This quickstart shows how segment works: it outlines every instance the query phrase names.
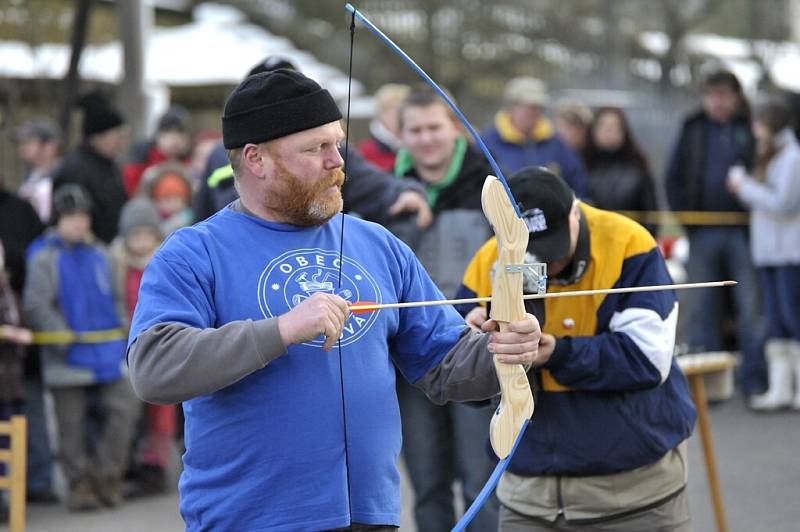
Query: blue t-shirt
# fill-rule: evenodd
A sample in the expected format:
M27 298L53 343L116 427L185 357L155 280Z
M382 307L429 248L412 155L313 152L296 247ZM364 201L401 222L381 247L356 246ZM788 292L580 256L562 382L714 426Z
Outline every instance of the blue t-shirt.
M188 530L319 530L347 526L350 522L399 525L400 511L399 475L396 465L401 444L400 419L395 388L395 363L409 382L415 382L438 363L456 343L466 324L451 306L436 306L350 315L342 336L342 378L337 350L322 351L322 338L288 348L288 353L228 387L184 403L186 451L180 485L180 508ZM160 323L176 322L199 328L219 327L234 320L258 320L283 314L317 291L335 293L349 301L388 302L441 299L441 294L408 247L378 225L341 215L320 227L308 228L269 222L234 211L230 206L200 224L178 231L166 241L146 269L131 330L131 344L138 333ZM339 282L339 234L344 219L345 229L341 286Z

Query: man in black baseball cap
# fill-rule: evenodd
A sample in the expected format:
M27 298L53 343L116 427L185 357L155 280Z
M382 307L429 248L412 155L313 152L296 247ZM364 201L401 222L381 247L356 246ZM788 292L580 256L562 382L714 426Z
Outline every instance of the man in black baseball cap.
M569 282L582 274L589 260L588 233L586 226L582 221L579 203L572 190L562 178L542 167L526 167L513 174L509 180L509 186L518 204L522 217L530 231L528 251L533 257L533 262L546 262L548 267L547 274L556 282Z
M535 415L536 426L548 429L528 431L496 491L500 503L499 530L581 530L573 521L602 522L604 529L625 532L643 530L688 530L691 522L686 494L686 440L691 433L696 414L684 378L673 357L678 307L674 291L643 291L630 294L544 299L545 315L538 356L528 376L540 382ZM598 209L577 200L563 179L544 169L528 167L512 175L508 181L530 233L526 262L547 262L549 293L670 284L672 280L656 242L644 227L620 214ZM492 294L492 272L497 266L497 243L493 238L478 251L465 272L459 299ZM480 328L489 317L486 307L462 308L471 327Z

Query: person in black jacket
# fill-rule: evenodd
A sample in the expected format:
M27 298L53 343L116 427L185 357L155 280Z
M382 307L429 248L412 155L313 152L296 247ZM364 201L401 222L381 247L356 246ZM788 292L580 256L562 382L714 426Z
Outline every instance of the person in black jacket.
M588 132L585 149L583 154L588 176L588 197L594 206L604 210L625 211L635 218L635 211L657 211L655 186L646 157L636 142L624 113L619 107L602 107L596 111ZM644 225L654 236L657 229L656 225Z
M5 264L9 274L10 285L16 294L21 294L25 281L25 253L27 248L33 240L43 232L44 228L37 213L31 204L5 188L0 179L0 240L3 244L5 252Z
M44 403L44 394L38 349L34 346L26 346L24 363L25 397L23 411L28 421L27 474L27 499L29 503L56 503L58 499L53 490L52 451L50 447L47 432L48 419ZM5 263L11 288L18 299L21 294L25 282L26 266L26 251L30 244L43 232L44 228L34 207L27 201L8 191L0 183L0 243L4 247Z
M117 234L119 215L127 198L123 185L121 172L116 160L127 148L128 140L128 132L123 118L99 92L93 92L82 97L78 104L84 109L83 134L83 143L65 157L62 165L54 179L54 191L68 182L80 185L90 194L92 202L92 233L106 244L110 243Z
M434 223L425 231L416 231L412 224L392 223L387 227L408 244L445 297L455 297L469 260L492 234L482 211L481 193L486 177L493 173L484 155L468 141L454 114L442 99L426 84L414 85L399 107L399 136L402 146L396 157L394 171L396 175L417 180L424 186L428 202L434 214ZM455 524L452 485L455 480L461 480L463 507L471 506L495 466L486 451L486 431L493 413L492 405L435 405L419 390L398 377L396 384L402 420L403 454L415 495L415 519L418 532L431 532L451 529ZM482 508L468 529L489 532L497 529L499 503L493 496Z
M750 167L753 160L754 144L747 102L736 75L724 70L712 72L704 81L702 91L702 108L684 120L667 169L666 190L670 208L674 211L701 211L711 214L745 212L743 205L726 188L726 178L731 167L738 165ZM687 226L690 254L687 270L690 283L734 278L739 283L732 291L736 319L737 343L743 354L743 362L740 368L740 383L745 396L763 392L766 387L766 372L760 335L752 333L757 322L755 275L749 252L747 223L740 225L717 225ZM722 319L725 313L724 291L710 291L691 295L688 346L694 352L718 351L724 348Z

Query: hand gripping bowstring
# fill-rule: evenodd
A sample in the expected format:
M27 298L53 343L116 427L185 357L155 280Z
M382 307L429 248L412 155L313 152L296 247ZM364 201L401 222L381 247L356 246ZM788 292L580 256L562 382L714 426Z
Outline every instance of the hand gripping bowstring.
M487 176L482 193L483 209L496 234L498 243L498 260L493 288L491 317L498 322L501 331L507 330L510 322L521 320L526 314L522 298L523 272L524 268L522 264L528 239L528 230L522 219L517 203L499 167L475 129L445 92L400 48L360 12L349 3L344 7L352 14L351 29L350 74L352 79L352 69L354 22L356 18L400 57L437 92L452 110L470 134L484 154L496 176ZM490 440L494 451L500 459L494 471L474 502L452 530L461 531L466 528L491 494L510 461L523 436L533 412L533 398L525 370L521 365L500 363L495 358L494 363L501 389L501 402L494 414L490 427ZM349 93L348 89L348 126L349 122Z

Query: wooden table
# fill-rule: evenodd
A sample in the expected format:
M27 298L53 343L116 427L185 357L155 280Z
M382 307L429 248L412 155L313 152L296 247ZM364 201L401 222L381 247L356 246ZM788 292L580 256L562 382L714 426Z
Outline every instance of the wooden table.
M704 375L731 370L736 362L735 357L727 352L715 352L680 356L676 359L679 366L687 377L697 410L697 418L710 492L718 531L727 532L727 527L714 455L707 401L704 383Z

